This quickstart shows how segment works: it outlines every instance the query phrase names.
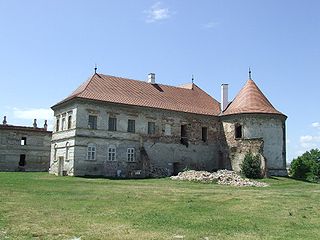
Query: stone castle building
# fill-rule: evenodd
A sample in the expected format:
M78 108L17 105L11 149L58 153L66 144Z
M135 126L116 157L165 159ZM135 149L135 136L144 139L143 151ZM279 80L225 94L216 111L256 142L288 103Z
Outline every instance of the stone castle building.
M5 115L3 122L0 125L0 171L48 171L49 167L50 159L50 151L52 131L47 131L47 124L46 121L43 128L37 127L36 119L34 120L33 127L19 126L11 125L7 124L7 120Z
M242 89L232 102L228 103L228 84L221 85L221 104L193 83L177 87L159 84L155 80L155 74L148 74L148 81L140 81L95 73L68 97L52 107L56 121L52 137L50 173L78 176L91 175L114 177L133 177L166 176L173 175L186 168L209 171L226 168L239 171L241 162L248 151L261 155L264 168L270 175L286 175L286 143L285 122L287 117L275 109L250 77Z

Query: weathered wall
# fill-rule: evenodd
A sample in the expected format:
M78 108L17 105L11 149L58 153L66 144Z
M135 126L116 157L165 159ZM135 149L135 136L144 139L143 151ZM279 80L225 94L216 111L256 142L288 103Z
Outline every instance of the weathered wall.
M227 142L229 154L236 149L244 149L241 151L246 151L247 147L243 144L246 139L263 139L263 153L267 166L268 173L274 175L286 175L286 160L285 137L285 117L280 115L258 114L242 114L240 115L231 115L222 117L224 132ZM242 139L235 139L235 124L239 124L242 125L243 133ZM231 159L231 162L236 162L240 163L242 159ZM256 149L261 148L257 144ZM251 151L259 151L253 149ZM235 157L243 157L237 155ZM252 148L255 146L253 143Z
M221 166L221 157L219 153L221 136L221 127L218 117L207 116L129 106L118 105L114 104L105 104L94 102L79 102L75 105L71 105L55 111L55 115L60 115L73 109L73 118L76 123L76 127L74 131L67 130L58 132L53 134L52 143L52 149L58 148L55 161L52 161L51 172L55 173L58 168L59 156L63 157L65 153L64 147L67 141L74 147L74 158L69 162L73 164L73 170L70 171L71 166L64 166L65 170L76 175L95 175L116 176L120 169L122 176L133 176L141 170L141 176L171 175L176 171L187 167L199 169L213 170ZM96 145L96 160L87 160L87 147L90 143ZM115 146L117 160L113 162L107 161L108 151L108 146ZM88 129L88 118L89 114L97 116L97 129ZM117 117L117 131L108 131L108 121L109 117ZM187 125L187 145L181 144L181 125ZM135 152L136 162L127 162L127 148L134 148ZM128 118L135 120L135 133L127 133ZM155 134L148 135L148 122L155 122ZM202 127L208 127L208 139L205 143L202 139ZM50 153L53 160L54 153ZM75 142L70 142L72 138Z
M43 131L32 130L31 128L23 130L23 128L15 129L13 126L8 128L0 128L0 171L48 171L50 158L50 150L51 132ZM20 155L25 155L25 166L19 166L20 159ZM21 141L22 137L26 137L26 145L21 145Z

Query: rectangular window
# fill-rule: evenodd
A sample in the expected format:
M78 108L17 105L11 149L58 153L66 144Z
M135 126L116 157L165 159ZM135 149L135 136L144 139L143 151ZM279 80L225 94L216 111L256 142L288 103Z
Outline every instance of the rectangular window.
M72 115L69 115L68 118L68 129L71 129L72 121Z
M116 148L114 147L109 147L108 150L108 161L116 161Z
M93 129L97 129L97 116L91 115L89 115L88 122L88 128Z
M207 142L208 138L207 134L208 135L207 127L202 127L202 140L203 142Z
M117 129L117 118L109 117L109 126L108 124L109 128L109 131L116 131Z
M96 156L96 149L95 145L91 144L89 144L87 150L87 160L95 160Z
M60 122L58 117L56 120L56 132L60 131L59 130L59 128Z
M127 151L127 161L130 162L134 162L135 160L135 149L133 148L128 148Z
M135 120L133 120L129 119L128 122L128 132L135 133Z
M21 140L21 145L27 145L27 138L26 137L22 137Z
M155 134L155 122L148 122L148 134Z
M236 124L235 127L235 138L237 139L242 138L242 126L240 124Z
M62 118L62 121L61 130L64 130L65 128L65 123L66 119L64 118Z

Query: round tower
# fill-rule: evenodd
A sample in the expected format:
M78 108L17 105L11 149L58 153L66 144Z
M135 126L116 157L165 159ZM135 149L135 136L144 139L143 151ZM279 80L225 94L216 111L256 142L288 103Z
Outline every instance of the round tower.
M221 119L227 144L226 146L232 169L236 171L240 171L240 166L246 153L250 152L261 155L262 165L267 175L287 176L286 163L286 130L285 123L287 116L275 109L249 75L249 79L232 102L226 108L221 114Z

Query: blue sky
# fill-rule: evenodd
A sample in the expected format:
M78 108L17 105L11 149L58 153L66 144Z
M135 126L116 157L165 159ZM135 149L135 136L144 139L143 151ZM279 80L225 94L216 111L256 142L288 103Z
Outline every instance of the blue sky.
M320 146L320 118L319 107L320 73L320 1L274 0L233 0L145 1L120 0L108 1L67 1L63 0L47 1L31 1L0 0L0 77L1 81L0 114L7 116L9 124L32 125L33 118L37 118L40 126L46 118L51 120L52 114L50 107L67 96L93 73L94 64L98 65L98 72L141 80L146 79L149 72L156 72L156 82L171 85L177 85L191 81L191 76L194 75L196 84L220 101L220 84L229 83L230 101L245 83L248 77L248 67L251 66L253 79L276 108L287 115L287 157L289 161L294 157L309 149Z

